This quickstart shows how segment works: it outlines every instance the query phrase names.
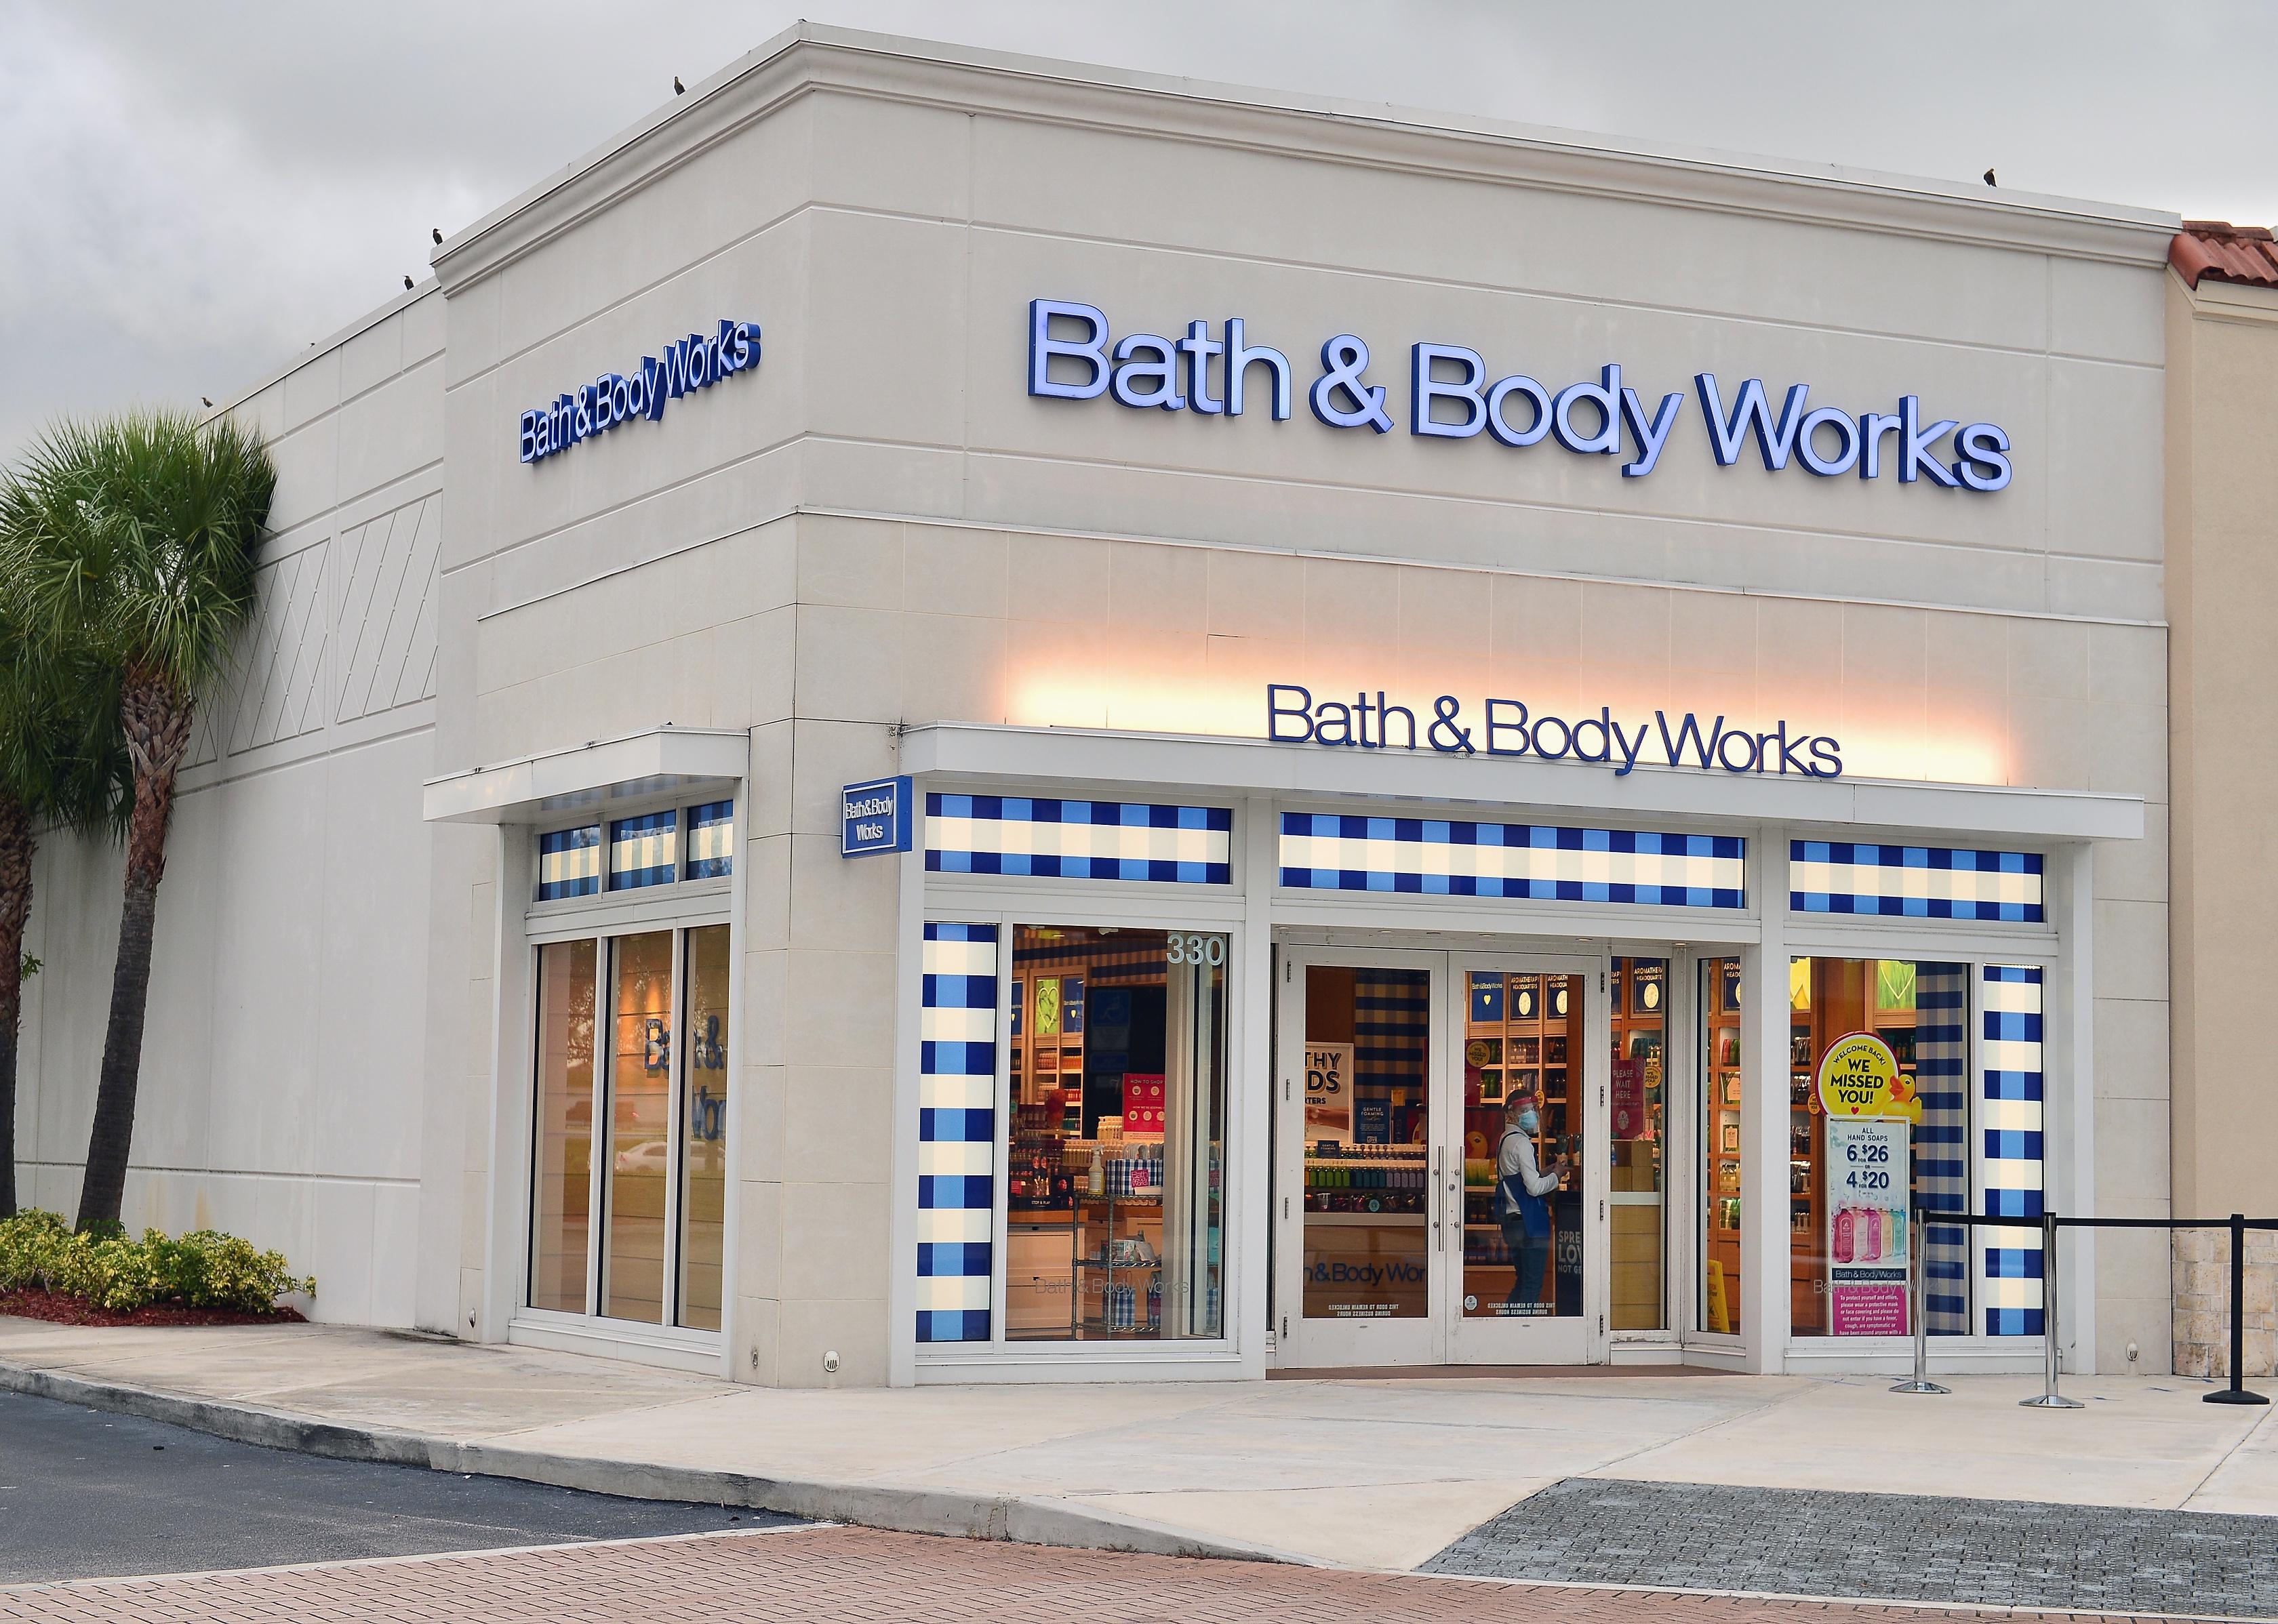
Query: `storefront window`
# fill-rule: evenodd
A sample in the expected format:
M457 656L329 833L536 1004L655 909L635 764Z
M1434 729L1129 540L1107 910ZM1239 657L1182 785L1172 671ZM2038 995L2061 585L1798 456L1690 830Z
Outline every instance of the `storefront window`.
M596 943L584 940L547 945L539 949L536 1117L530 1302L537 1308L582 1315L586 1308L593 1118Z
M1701 1188L1699 1299L1696 1307L1697 1327L1707 1333L1734 1334L1739 1329L1742 1290L1740 1217L1744 1183L1739 960L1729 957L1700 963L1699 1006L1702 1012L1701 1109L1700 1115Z
M673 933L661 931L614 938L611 942L615 990L614 1025L601 1312L608 1317L661 1323L669 1104L674 1041L672 998Z
M1968 1203L1968 965L1930 962L1800 958L1791 962L1791 1114L1792 1325L1794 1335L1909 1335L1907 1287L1910 1247L1922 1245L1929 1331L1961 1335L1969 1325L1969 1273L1964 1230L1934 1224L1916 1235L1913 1203L1930 1212L1966 1212Z
M1647 1330L1665 1328L1664 1079L1667 1025L1667 964L1665 960L1616 957L1612 968L1610 1106L1611 1168L1609 1194L1610 1264L1609 1328L1614 1330Z
M729 1025L732 963L728 925L689 922L625 931L600 924L585 935L536 946L529 1308L702 1330L722 1329L731 1063ZM727 907L721 881L733 874L734 802L724 799L537 835L539 904L577 903L577 910L543 908L549 934L563 933L578 914L609 919L623 901L643 903L644 923L682 885L715 882L685 893L692 915Z
M1223 1332L1227 937L1219 933L1027 925L1015 928L1007 1054L1014 1117L1007 1163L1006 1335L1013 1339L1134 1339L1219 1338Z
M1594 1178L1583 1155L1583 978L1561 975L1474 973L1470 985L1465 1045L1464 1144L1465 1201L1463 1301L1464 1317L1579 1316L1582 1311L1584 1269L1582 1217L1585 1186ZM1504 1153L1509 1135L1526 1141ZM1533 1124L1512 1108L1533 1109Z
M682 1115L682 1192L679 1211L677 1323L690 1328L720 1329L728 1104L730 1083L728 1064L730 960L728 926L721 924L686 931L685 996L688 1013Z

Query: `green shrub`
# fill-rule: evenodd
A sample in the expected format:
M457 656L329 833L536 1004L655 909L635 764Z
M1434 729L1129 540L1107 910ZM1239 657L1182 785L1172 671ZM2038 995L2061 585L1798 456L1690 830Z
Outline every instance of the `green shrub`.
M293 1277L281 1253L258 1250L242 1239L203 1229L171 1239L154 1228L135 1239L108 1225L112 1231L73 1235L57 1215L29 1208L0 1223L0 1292L35 1288L80 1298L112 1312L128 1313L154 1303L249 1313L268 1313L287 1292L316 1293L314 1278Z

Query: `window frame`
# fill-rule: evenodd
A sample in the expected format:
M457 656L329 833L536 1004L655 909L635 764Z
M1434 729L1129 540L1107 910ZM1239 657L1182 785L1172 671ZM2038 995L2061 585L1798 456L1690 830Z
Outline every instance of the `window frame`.
M692 814L697 807L729 803L730 830L741 829L741 795L713 792L700 798L648 797L530 826L524 900L527 1056L523 1088L521 1242L509 1323L709 1350L721 1346L731 1294L733 1223L722 1224L722 1330L681 1326L680 1220L686 1186L684 1133L691 1048L686 1026L688 933L714 926L730 929L730 987L738 975L731 904L743 842L732 835L729 873L699 880L686 879ZM602 1313L609 1183L603 1166L615 1099L613 1046L618 990L617 939L661 932L671 935L674 1056L668 1100L662 1298L659 1321L615 1318ZM538 1070L543 1050L543 1003L539 996L540 949L580 939L592 941L596 953L596 1044L585 1312L540 1308L531 1302L535 1271L538 1132L541 1127ZM674 879L648 886L611 889L611 835L615 822L669 810L675 814ZM599 826L601 836L601 890L592 895L539 902L539 847L548 833ZM724 1064L731 1078L739 1063L738 1026L730 1020ZM733 1130L729 1131L728 1185L733 1187Z

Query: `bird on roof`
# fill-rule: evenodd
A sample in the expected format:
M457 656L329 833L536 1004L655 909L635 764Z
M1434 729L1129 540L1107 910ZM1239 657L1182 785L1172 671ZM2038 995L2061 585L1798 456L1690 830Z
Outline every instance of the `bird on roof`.
M415 286L414 278L407 273L403 279L404 286L407 291L412 290Z
M210 409L213 407L214 403L210 397L201 396L203 407Z
M676 75L673 79L673 86L675 95L685 94L685 88L679 77Z
M1995 170L1990 167L1984 172L1984 182L1990 187L1997 187L1999 183L1996 179Z
M434 244L440 245L443 240L443 234L438 227L431 227L431 235Z

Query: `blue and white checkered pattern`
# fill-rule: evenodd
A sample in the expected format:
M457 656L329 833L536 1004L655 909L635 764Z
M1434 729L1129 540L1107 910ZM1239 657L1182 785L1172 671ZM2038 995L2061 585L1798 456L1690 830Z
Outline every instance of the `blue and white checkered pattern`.
M1981 1125L1984 1160L1983 1211L1986 1216L2034 1220L2034 1227L1985 1231L1985 1329L1987 1335L2042 1335L2044 1260L2037 1222L2044 1211L2043 1161L2043 971L2037 967L1988 965L1983 968L1982 1080Z
M1797 912L1896 916L1964 920L2043 923L2043 857L2033 853L1808 841L1791 842L1790 908Z
M610 842L610 889L624 890L671 883L677 876L677 811L667 811L612 821Z
M1230 884L1232 812L1229 808L936 793L927 795L926 867L929 872L1062 879L1150 881L1224 886Z
M988 1341L990 1337L998 955L998 926L930 922L924 926L921 1031L916 1338L921 1342Z
M1915 1061L1923 1117L1913 1135L1916 1185L1926 1209L1966 1214L1969 1190L1969 1102L1968 1003L1968 965L1960 964L1921 963L1915 972ZM1923 1237L1926 1319L1931 1334L1966 1335L1969 1327L1969 1253L1966 1229L1930 1224Z
M547 902L599 894L600 888L600 829L597 824L551 832L539 835L539 871L538 901Z
M1658 834L1613 829L1481 823L1424 819L1283 812L1280 844L1280 884L1290 889L1372 892L1730 909L1745 907L1744 841L1741 837Z
M734 803L730 799L695 805L688 810L687 847L684 878L692 881L727 877L732 873Z

